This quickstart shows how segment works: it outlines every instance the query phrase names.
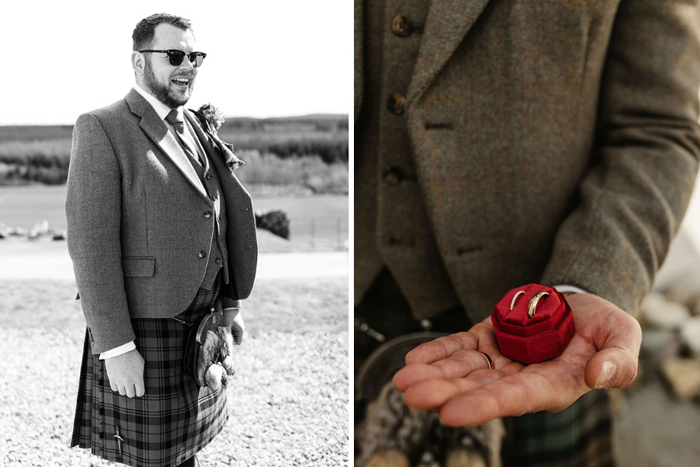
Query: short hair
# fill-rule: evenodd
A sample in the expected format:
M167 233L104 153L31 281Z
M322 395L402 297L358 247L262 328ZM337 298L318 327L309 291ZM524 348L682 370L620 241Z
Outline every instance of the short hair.
M164 23L169 24L184 30L191 29L192 22L185 18L165 13L157 13L149 16L141 20L136 26L132 34L133 46L133 50L137 51L148 47L154 38L156 26Z

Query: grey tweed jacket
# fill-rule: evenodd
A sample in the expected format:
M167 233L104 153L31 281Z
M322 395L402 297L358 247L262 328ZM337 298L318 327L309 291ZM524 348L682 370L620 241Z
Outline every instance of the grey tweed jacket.
M213 216L204 214L213 211L213 204L180 146L148 102L132 89L125 98L108 107L81 115L75 124L67 188L66 210L68 225L68 245L94 354L119 346L134 339L130 318L162 318L175 316L187 308L202 283L215 228ZM254 214L250 196L230 171L192 115L186 114L220 178L226 207L230 284L222 288L222 294L234 300L249 297L254 282L257 259L257 246Z
M390 266L419 319L442 293L456 293L474 321L490 314L496 301L510 288L530 282L574 285L600 295L632 313L649 287L685 212L694 183L700 155L700 133L698 125L698 87L700 83L700 17L696 0L469 0L433 0L420 42L420 49L406 95L405 123L410 141L410 154L393 154L393 158L411 157L421 202L399 207L385 204L390 191L406 188L378 183L378 196L356 207L356 221L376 217L374 230L356 234L356 251L374 251L355 264L355 299L360 300L384 264ZM380 81L382 76L367 76L363 48L363 1L355 0L355 116L362 115L364 80ZM356 180L355 193L371 190L385 166L378 166L373 175ZM428 284L441 271L429 259L437 255L447 275L444 291ZM393 41L406 40L387 33L382 67L391 67ZM427 223L415 222L401 213L425 211Z

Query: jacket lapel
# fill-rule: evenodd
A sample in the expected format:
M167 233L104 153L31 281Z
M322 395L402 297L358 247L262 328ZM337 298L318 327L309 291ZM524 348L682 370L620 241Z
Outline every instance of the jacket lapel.
M163 152L174 164L193 187L208 199L205 189L182 148L152 107L139 93L132 89L127 95L125 99L132 113L142 118L139 125L144 132Z
M407 98L409 105L418 100L456 49L490 0L471 0L467 2L460 0L441 0L432 2L424 31L424 36L420 46L419 55L408 91Z
M209 136L202 129L197 119L190 110L186 109L184 111L184 115L187 119L194 130L197 138L206 152L210 160L211 160L218 155Z

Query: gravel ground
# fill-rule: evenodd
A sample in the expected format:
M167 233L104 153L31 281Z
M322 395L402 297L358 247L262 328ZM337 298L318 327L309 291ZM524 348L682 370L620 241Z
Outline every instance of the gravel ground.
M255 466L330 466L349 465L348 388L347 280L331 280L310 284L298 281L269 281L256 286L254 297L248 301L247 325L249 333L237 356L237 374L228 389L230 418L223 432L198 455L202 466L250 465ZM4 324L0 334L0 413L0 466L100 466L117 465L91 456L88 451L69 447L84 333L84 327L77 305L69 298L74 292L72 284L56 281L46 284L34 284L30 280L0 283L0 319ZM36 307L31 322L26 299L20 304L17 297L30 297L29 302L42 303L41 297L51 297L50 306Z

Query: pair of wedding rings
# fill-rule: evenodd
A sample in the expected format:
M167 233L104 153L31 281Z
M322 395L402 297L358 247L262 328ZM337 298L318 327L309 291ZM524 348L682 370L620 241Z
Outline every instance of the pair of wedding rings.
M535 293L531 299L528 305L528 317L531 318L535 315L537 305L540 299L546 296L550 296L549 292L544 291L540 291ZM525 291L521 290L516 293L513 298L511 303L510 310L512 311L514 307L515 303L520 294L525 294Z

